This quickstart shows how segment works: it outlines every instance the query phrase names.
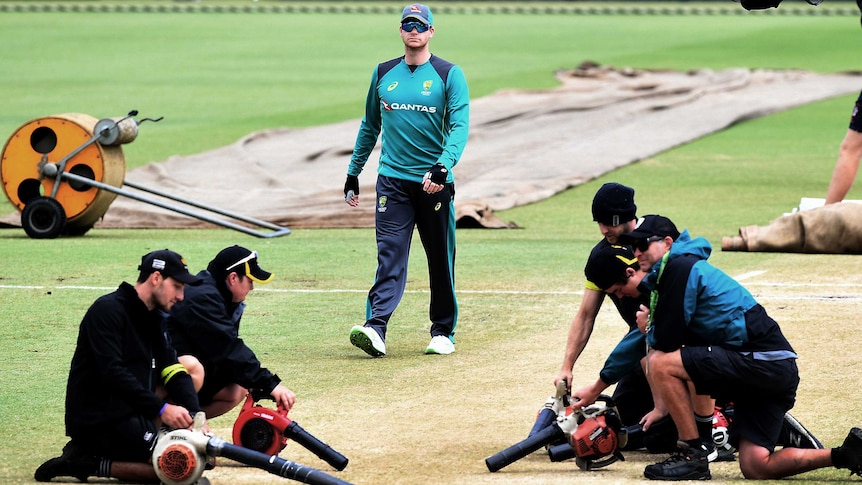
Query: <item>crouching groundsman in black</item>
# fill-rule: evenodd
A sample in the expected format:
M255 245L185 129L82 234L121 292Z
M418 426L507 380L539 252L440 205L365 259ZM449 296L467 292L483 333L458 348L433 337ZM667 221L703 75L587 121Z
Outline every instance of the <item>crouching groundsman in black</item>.
M134 285L123 282L118 289L97 299L88 310L81 323L67 383L65 421L67 435L71 438L60 456L46 461L34 473L35 480L46 483L56 477L74 477L85 482L89 476L110 477L133 482L159 481L150 460L159 429L164 426L176 429L192 427L193 414L201 410L192 377L180 363L166 339L163 314L183 298L185 285L199 285L200 279L190 274L183 257L167 249L149 253L142 258L138 280Z
M686 230L679 234L671 222L660 216L645 216L633 230L620 238L622 244L631 244L642 269L650 268L639 285L650 292L650 307L643 306L637 315L638 326L644 333L649 347L645 370L657 401L664 404L678 430L678 451L665 461L645 466L644 477L655 480L702 480L711 478L708 453L698 429L692 396L708 396L734 403L734 419L730 430L730 444L737 449L740 472L747 479L778 479L825 467L849 469L851 473L862 474L862 429L853 427L841 446L829 449L776 448L788 411L794 406L799 382L797 355L778 324L741 284L708 261L713 247L702 237L692 238ZM627 269L618 267L621 282ZM673 237L667 230L673 226Z
M243 401L250 392L255 399L268 398L284 409L289 411L296 401L295 393L283 385L279 376L264 367L255 354L239 335L240 323L246 305L245 301L256 283L268 283L274 276L260 267L257 252L235 245L221 250L209 263L206 270L198 273L203 283L189 290L184 300L173 308L167 322L168 335L182 362L195 376L203 374L203 382L195 383L199 390L198 398L208 418L214 418L227 413Z

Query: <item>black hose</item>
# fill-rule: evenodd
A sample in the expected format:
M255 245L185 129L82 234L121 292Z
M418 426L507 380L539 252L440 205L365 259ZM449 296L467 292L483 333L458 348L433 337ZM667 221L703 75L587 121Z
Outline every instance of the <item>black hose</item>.
M207 442L207 454L213 456L222 456L256 468L264 470L275 475L313 485L350 485L350 483L313 468L305 466L295 462L283 459L275 455L269 455L243 447L226 443L222 438L214 437Z

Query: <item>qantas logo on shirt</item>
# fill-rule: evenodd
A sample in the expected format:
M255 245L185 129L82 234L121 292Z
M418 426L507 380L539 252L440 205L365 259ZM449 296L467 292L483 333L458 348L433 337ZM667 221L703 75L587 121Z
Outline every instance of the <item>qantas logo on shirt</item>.
M389 111L403 110L408 111L413 111L431 113L431 114L436 113L437 109L435 106L429 106L418 104L396 103L389 103L385 100L381 99L384 110Z

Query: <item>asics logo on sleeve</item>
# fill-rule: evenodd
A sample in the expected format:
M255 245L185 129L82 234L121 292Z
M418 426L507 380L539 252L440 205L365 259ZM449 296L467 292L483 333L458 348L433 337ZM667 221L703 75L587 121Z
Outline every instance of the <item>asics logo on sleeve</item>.
M392 91L397 88L398 84L398 82L396 81L392 83L387 87L387 91Z

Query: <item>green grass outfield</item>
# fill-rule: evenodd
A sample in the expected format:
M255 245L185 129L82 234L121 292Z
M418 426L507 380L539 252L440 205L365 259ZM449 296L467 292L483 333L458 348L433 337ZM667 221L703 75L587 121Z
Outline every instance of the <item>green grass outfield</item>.
M419 245L414 250L407 296L392 321L388 358L373 361L359 357L347 340L348 327L362 320L365 293L374 275L375 255L373 230L300 230L282 238L263 240L225 230L93 230L83 237L43 241L28 239L22 230L0 230L0 481L29 484L35 467L62 447L64 385L80 319L92 300L133 277L141 254L167 246L185 255L197 271L222 247L237 243L260 250L262 265L278 277L252 294L241 333L264 361L300 396L294 419L352 458L344 478L360 483L382 483L363 467L362 435L345 422L337 435L321 421L342 419L332 401L384 387L415 393L495 359L501 372L485 375L483 381L506 396L492 407L538 406L548 394L562 354L567 326L578 305L585 254L599 237L588 206L599 184L612 180L635 186L640 214L660 212L716 244L743 225L762 224L795 206L801 196L824 196L855 96L843 96L748 122L619 170L545 201L499 214L523 226L523 230L460 230L457 273L461 310L457 352L450 361L430 360L419 352L426 342L427 277ZM371 69L379 61L400 54L395 3L387 13L251 12L8 11L0 1L0 138L33 118L75 111L105 118L138 108L142 116L166 117L162 122L143 124L137 141L124 147L128 168L225 145L252 131L281 126L307 126L360 117ZM852 11L854 4L833 2L816 7L786 0L780 11L798 8L802 13L705 14L565 13L437 13L433 52L464 66L474 98L505 88L546 88L554 85L553 73L589 59L606 64L644 68L795 68L826 72L859 70L862 35L857 14L807 14L823 7ZM795 314L801 303L770 300L765 306L784 315L789 333L804 335L792 325L823 326L822 336L794 343L805 348L832 336L852 341L857 320L818 318L837 304L849 305L846 315L858 315L862 262L858 256L716 253L711 260L734 276L764 270L770 282L804 285L816 282L831 288L839 303L827 299L809 313ZM810 367L842 352L806 354L797 410L828 445L841 440L850 424L862 423L862 406L854 395L835 394L839 388L859 388L858 367L823 378ZM488 446L463 452L476 463L511 442L503 433ZM600 357L610 351L620 324L613 322L609 339L588 346ZM472 483L447 471L426 476L426 483ZM506 365L516 354L488 352L488 348L527 351L529 366ZM556 346L535 350L530 336L556 333ZM227 438L233 417L214 419L213 427ZM813 480L838 481L846 473L815 471ZM769 296L774 287L752 286L758 297ZM418 383L392 381L419 374ZM193 2L147 2L156 5L188 5ZM386 483L417 483L403 478L390 478ZM849 197L862 198L858 183ZM77 2L85 6L120 2ZM244 6L251 2L211 2ZM260 2L283 7L287 2ZM531 392L516 392L529 383Z
M165 117L159 124L142 124L139 140L124 147L129 168L231 143L251 131L279 126L309 126L360 117L373 64L401 52L397 34L398 3L365 5L369 13L358 13L345 3L316 4L334 9L332 13L304 13L300 11L208 12L200 10L184 13L129 11L136 4L170 7L217 6L226 2L197 2L44 2L52 11L0 11L0 43L3 47L0 136L8 136L30 119L67 112L83 112L99 118L140 110L141 116ZM510 87L543 88L555 85L554 70L572 68L585 59L617 66L689 69L738 67L801 68L824 72L854 69L862 37L853 3L833 3L816 7L792 0L777 10L749 13L731 1L703 6L728 14L644 14L648 4L629 5L624 14L602 15L587 13L591 4L560 3L552 13L504 14L480 4L475 11L460 4L443 4L438 11L433 51L464 66L474 98ZM92 6L124 5L125 11L73 12L73 5ZM233 5L301 8L291 2L237 2ZM42 2L0 2L0 7L39 6ZM458 6L467 13L442 13ZM689 11L700 4L683 4ZM523 8L542 9L531 3Z

